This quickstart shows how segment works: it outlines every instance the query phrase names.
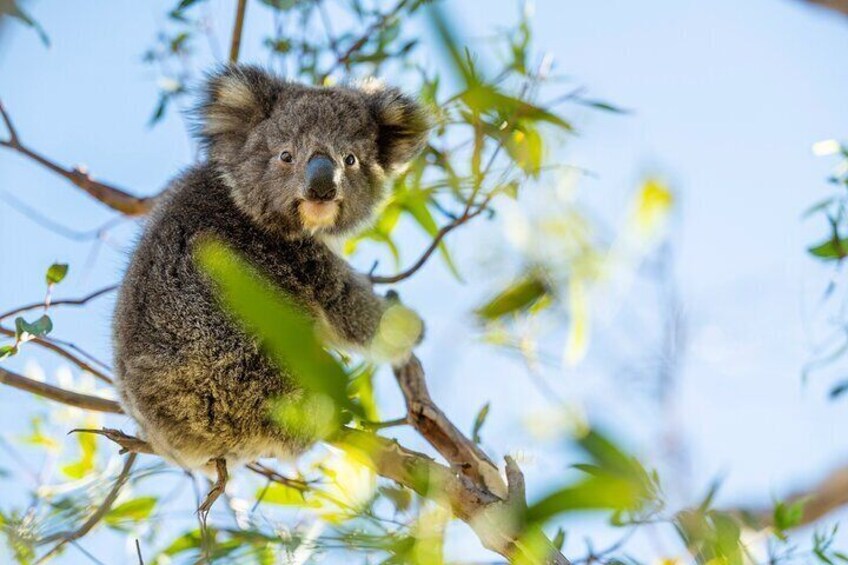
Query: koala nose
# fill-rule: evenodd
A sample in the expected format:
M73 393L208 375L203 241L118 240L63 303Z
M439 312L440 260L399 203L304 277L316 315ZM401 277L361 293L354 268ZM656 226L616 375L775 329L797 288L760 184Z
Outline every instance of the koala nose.
M334 177L335 175L335 164L329 157L320 154L316 154L307 162L306 173L307 199L315 201L328 201L334 199L337 194L337 189Z

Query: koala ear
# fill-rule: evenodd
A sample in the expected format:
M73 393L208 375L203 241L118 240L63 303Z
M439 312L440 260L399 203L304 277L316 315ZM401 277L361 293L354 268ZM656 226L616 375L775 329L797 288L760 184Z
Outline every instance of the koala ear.
M228 65L209 75L205 84L202 100L197 110L198 125L197 132L201 141L207 148L221 141L228 143L243 143L252 128L261 121L270 116L279 95L284 86L283 82L258 67L242 65Z
M389 170L396 170L411 161L425 146L430 128L429 115L419 103L396 88L383 86L380 82L373 81L364 84L360 87L367 97L370 109L378 124L378 158L381 166Z

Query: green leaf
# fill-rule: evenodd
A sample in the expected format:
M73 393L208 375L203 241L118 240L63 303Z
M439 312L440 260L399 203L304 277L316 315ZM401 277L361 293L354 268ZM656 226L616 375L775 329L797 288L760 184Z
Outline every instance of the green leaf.
M635 458L625 453L606 437L591 429L575 442L590 458L590 463L574 466L590 474L587 478L553 492L528 508L527 519L532 523L540 524L561 513L583 510L612 510L618 512L638 510L655 495L654 479Z
M374 384L375 366L368 364L364 364L355 371L351 377L348 395L352 398L356 398L362 408L364 417L371 421L379 421L379 412L374 389Z
M472 432L472 440L478 445L481 441L480 432L488 416L490 408L490 403L488 402L482 406L477 415L474 422Z
M148 127L152 127L162 119L166 113L171 97L170 93L160 93L157 104L152 115L148 122Z
M848 255L848 238L833 238L833 237L817 245L808 248L808 252L814 256L826 260L840 260L844 258Z
M223 303L248 331L256 335L263 347L279 367L283 368L306 390L332 401L336 410L347 410L361 417L363 412L347 396L348 376L337 360L325 350L317 334L314 321L307 315L301 306L297 304L280 289L275 287L251 265L220 242L209 240L200 245L195 254L200 267L216 282Z
M17 346L13 345L5 345L0 347L0 360L2 360L17 354L18 350Z
M518 166L529 175L538 176L541 170L543 162L543 141L539 132L536 128L526 127L519 130L513 131L505 143L508 152Z
M78 433L76 436L80 451L80 457L78 461L62 466L62 472L70 478L78 480L84 477L94 469L95 465L97 445L95 434L83 433Z
M800 524L803 518L804 512L804 507L808 499L803 498L791 503L778 502L775 506L773 514L773 525L782 538L784 532Z
M565 531L560 527L557 532L551 543L556 549L561 551L565 541Z
M163 555L171 556L200 547L203 538L199 530L193 530L182 535L177 538L167 547L162 552Z
M321 503L307 501L302 490L279 483L271 483L267 489L263 488L258 489L256 495L257 500L261 499L263 503L269 503L279 505L303 507L318 507Z
M413 500L412 493L410 489L400 486L381 486L378 490L383 495L391 501L397 512L405 512L410 508Z
M624 109L604 101L587 99L580 98L576 98L575 101L580 104L586 106L603 111L620 114L626 114L630 113L629 110Z
M264 4L275 9L285 11L292 9L297 4L297 0L259 0Z
M17 317L15 321L16 335L16 340L21 341L27 341L30 339L46 336L53 328L52 321L48 315L43 315L32 323L28 323L21 317Z
M846 380L841 382L836 385L830 390L829 395L830 399L836 399L848 391L848 380ZM1 355L0 359L2 359Z
M525 309L547 294L547 286L540 278L533 274L528 274L514 282L487 303L475 311L478 316L486 320L494 320L514 312Z
M53 263L48 269L46 273L46 281L48 285L60 283L67 275L69 268L68 264L60 263Z
M593 476L551 493L528 508L527 515L528 520L535 523L542 523L559 514L576 511L595 510L632 510L638 507L641 500L641 490L630 481L611 475L604 476Z
M469 108L480 113L495 114L510 125L520 121L528 121L547 122L569 132L573 131L572 125L561 117L549 111L524 100L502 93L495 86L486 84L475 84L464 92L461 98Z
M120 525L122 522L131 521L137 522L146 519L152 512L155 507L158 500L156 497L149 496L145 496L130 500L113 508L105 517L105 522L112 527ZM80 434L84 436L89 434Z

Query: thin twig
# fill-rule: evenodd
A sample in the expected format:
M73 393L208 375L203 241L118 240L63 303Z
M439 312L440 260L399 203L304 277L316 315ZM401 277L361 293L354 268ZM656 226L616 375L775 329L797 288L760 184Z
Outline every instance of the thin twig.
M63 305L76 306L85 305L90 301L117 289L119 285L111 285L93 292L90 294L80 298L73 299L51 300L50 307ZM45 302L38 302L18 307L4 313L0 313L0 320L11 317L30 310L44 308Z
M375 431L400 426L409 425L410 422L408 416L384 421L375 422L367 421L362 421L362 427L370 431Z
M107 413L122 414L123 410L116 401L66 390L49 384L33 380L0 367L0 384L4 384L54 401L84 409Z
M351 59L373 36L398 16L411 0L400 0L395 6L387 12L383 14L362 33L345 51L338 56L333 64L323 74L324 79L340 67L348 67Z
M229 57L229 62L234 65L238 61L243 28L246 10L247 0L239 0L237 7L236 15L233 28Z
M491 198L491 194L477 208L471 211L470 206L470 201L463 213L455 219L441 228L436 234L430 244L418 259L408 268L394 275L389 276L369 275L370 281L374 284L389 284L398 282L410 277L414 274L427 262L430 257L438 248L442 241L449 233L485 211Z
M32 343L51 351L71 362L86 372L91 374L102 381L110 384L113 382L111 378L62 346L58 345L48 338L37 337L30 340L26 343ZM4 335L8 337L16 337L16 332L0 325L0 335Z
M61 550L64 545L75 541L83 537L101 521L106 514L110 511L122 488L128 479L133 465L137 457L137 453L130 453L126 459L122 470L115 483L103 502L91 516L76 530L65 532L50 536L41 542L46 543L58 539L62 540L38 560L36 564L44 563Z
M6 147L28 158L67 180L103 204L128 216L143 215L151 209L156 197L137 197L118 187L92 179L88 172L79 167L69 169L62 166L24 145L6 109L0 100L0 115L9 133L9 138L5 140L0 140L0 147Z
M0 115L8 131L9 135L8 143L14 147L20 146L20 142L18 134L15 127L12 122L10 117L7 112L1 100L0 101Z
M35 208L31 207L8 191L0 191L5 203L33 222L50 231L70 240L77 241L107 241L108 231L128 219L123 216L113 217L96 228L88 230L76 230L51 219Z
M144 565L144 561L143 559L139 541L137 537L135 540L135 544L138 560L138 565Z

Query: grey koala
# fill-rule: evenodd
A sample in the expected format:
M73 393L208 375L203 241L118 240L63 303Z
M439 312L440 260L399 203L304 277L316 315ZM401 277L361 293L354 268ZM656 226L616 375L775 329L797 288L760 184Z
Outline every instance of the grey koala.
M375 294L366 278L357 273L325 244L325 238L347 234L366 223L381 199L387 177L409 162L425 145L429 127L426 113L416 102L398 90L372 82L357 86L313 87L287 82L253 66L228 66L209 77L198 113L199 137L208 158L175 178L153 211L120 288L113 329L117 383L123 404L155 451L186 468L202 468L212 459L238 463L265 456L286 457L304 450L306 441L296 430L286 429L272 419L268 406L277 399L300 395L300 388L277 367L219 304L212 282L196 266L193 252L199 242L214 236L235 249L328 328L336 342L365 351L377 340L382 316L394 302ZM390 360L400 363L420 338L420 334Z

